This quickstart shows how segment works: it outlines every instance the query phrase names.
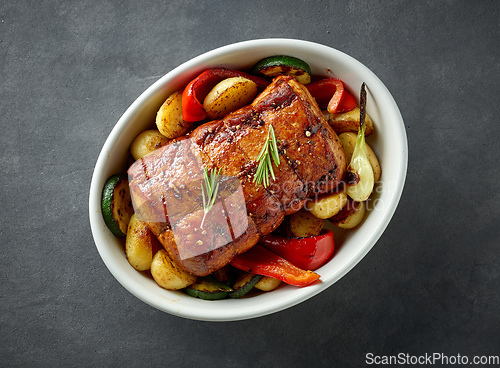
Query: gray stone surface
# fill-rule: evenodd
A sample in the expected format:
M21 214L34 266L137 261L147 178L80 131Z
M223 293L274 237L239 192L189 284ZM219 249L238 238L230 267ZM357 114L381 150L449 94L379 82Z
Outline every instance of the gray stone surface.
M244 1L39 1L17 0L0 3L0 159L1 174L0 367L168 366L173 367L363 367L368 352L378 356L405 353L415 356L438 353L450 356L500 355L499 217L500 213L499 171L500 7L498 1ZM405 120L409 143L409 165L406 188L394 219L372 251L349 274L323 293L286 311L253 320L228 323L195 322L159 312L135 298L116 282L98 255L92 239L88 217L88 195L92 171L100 149L116 121L135 98L162 75L184 61L216 47L243 40L269 37L299 38L325 44L352 55L373 70L393 93Z

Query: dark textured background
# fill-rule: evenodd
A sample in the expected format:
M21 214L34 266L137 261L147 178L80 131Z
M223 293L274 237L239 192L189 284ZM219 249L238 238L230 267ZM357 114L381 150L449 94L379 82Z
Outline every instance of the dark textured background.
M499 237L500 193L499 149L500 5L499 1L251 1L31 1L2 1L0 8L0 148L1 168L0 367L102 366L233 367L363 367L366 354L387 355L395 354L500 355ZM325 44L355 57L376 73L394 95L404 118L409 142L409 166L406 186L394 219L371 252L347 275L324 293L286 311L253 320L228 323L196 322L162 313L137 300L115 281L95 250L88 219L88 194L93 167L108 133L131 102L158 78L181 63L208 50L234 42L265 37L299 38Z

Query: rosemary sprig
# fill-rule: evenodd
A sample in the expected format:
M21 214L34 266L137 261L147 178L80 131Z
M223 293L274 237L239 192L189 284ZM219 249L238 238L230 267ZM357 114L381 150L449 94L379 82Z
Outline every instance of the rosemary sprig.
M203 201L204 215L200 226L202 229L206 216L213 206L215 202L217 195L219 187L219 178L221 169L215 168L209 171L204 167L204 182L201 187L202 191L202 199Z
M253 182L256 182L257 184L262 183L265 188L270 184L270 175L274 181L275 177L274 171L272 165L272 160L277 167L280 163L280 160L278 151L277 142L273 126L271 125L268 132L268 136L257 158L259 164L255 174Z

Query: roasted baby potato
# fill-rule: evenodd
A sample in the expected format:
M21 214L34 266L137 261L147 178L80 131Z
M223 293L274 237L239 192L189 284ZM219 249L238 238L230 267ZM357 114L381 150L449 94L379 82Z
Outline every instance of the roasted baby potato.
M320 219L326 219L330 218L334 216L344 207L347 202L347 196L345 192L341 191L339 192L333 193L321 196L314 200L308 202L306 206L309 211L316 217Z
M137 271L144 271L150 269L153 257L156 252L161 249L161 245L154 235L143 221L139 220L135 214L133 214L130 220L128 227L125 244L126 255L129 262Z
M168 290L178 290L186 287L194 283L197 279L197 277L187 272L183 269L179 267L175 261L171 259L166 250L160 249L155 255L151 264L151 274L158 285Z
M341 228L346 229L350 229L354 228L360 224L363 220L365 216L366 210L366 202L357 202L350 199L348 202L340 212L332 218L330 220L333 224Z
M324 219L321 219L315 216L309 211L303 209L299 211L289 216L288 215L287 231L288 235L301 238L315 236L319 234L323 228L325 221Z
M255 286L256 289L263 291L271 291L277 288L281 283L281 281L275 278L267 276L264 276Z
M178 91L169 96L165 102L162 105L157 113L156 120L156 126L161 134L168 138L176 138L185 134L186 134L191 127L192 123L184 121L182 117L182 93Z
M352 110L344 113L332 114L326 111L323 112L326 120L338 135L345 132L355 132L357 133L360 121L360 109L361 108L357 107ZM365 136L368 136L372 134L374 130L374 124L371 118L366 114L365 119L366 130L365 131Z
M139 159L168 143L169 139L163 135L157 130L152 129L144 131L137 136L133 141L130 147L131 154L135 160Z
M349 164L356 144L357 134L352 132L346 132L339 135L339 138L342 143L346 155L346 159ZM381 167L379 162L375 154L369 145L365 141L366 153L367 157L372 167L374 176L374 182L379 181L381 174Z
M207 95L204 100L203 106L208 115L212 119L219 119L232 112L248 104L253 100L257 93L257 83L243 77L233 77L225 79L216 85Z

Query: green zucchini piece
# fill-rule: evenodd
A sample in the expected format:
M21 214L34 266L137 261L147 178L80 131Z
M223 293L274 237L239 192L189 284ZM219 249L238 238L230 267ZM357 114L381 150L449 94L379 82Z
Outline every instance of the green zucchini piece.
M101 208L104 221L111 232L117 237L123 237L126 235L129 222L131 217L134 212L132 204L127 176L122 174L115 174L107 180L104 186L102 194Z
M300 83L307 84L311 82L311 70L309 65L304 61L295 57L283 55L278 55L265 58L256 63L252 69L253 74L262 74L266 76L274 77L280 75L289 75L295 77Z
M239 277L233 286L234 291L230 292L229 295L230 298L239 298L243 296L253 289L254 287L263 277L262 275L258 275L251 273L246 273Z
M226 285L222 284L211 278L207 277L208 278L199 278L197 282L185 288L184 291L190 296L206 300L217 300L226 298L232 289Z

